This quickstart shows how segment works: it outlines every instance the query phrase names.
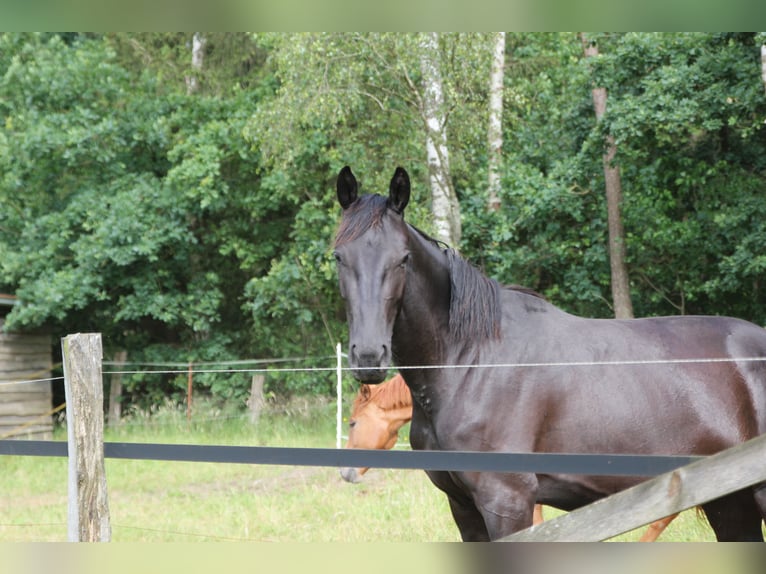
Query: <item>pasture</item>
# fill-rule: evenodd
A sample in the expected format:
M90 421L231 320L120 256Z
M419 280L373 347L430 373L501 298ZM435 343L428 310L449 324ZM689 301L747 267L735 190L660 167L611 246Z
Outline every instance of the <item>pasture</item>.
M394 542L459 541L460 537L449 512L446 497L431 484L423 471L371 469L360 485L345 484L336 468L326 468L122 460L106 459L113 542L187 542L210 541L301 542ZM132 413L117 429L107 429L106 441L308 447L334 447L334 406L330 400L301 399L269 407L256 427L251 426L244 415L228 413L198 401L191 424L187 423L184 410L167 405L150 413ZM0 542L66 541L67 463L65 458L3 456L0 460ZM704 520L692 511L683 513L663 534L661 541L714 541L714 536ZM621 541L638 540L641 530L614 539ZM57 429L55 440L65 440L65 430ZM556 510L545 508L546 519L559 514ZM407 427L403 429L401 442L406 442Z

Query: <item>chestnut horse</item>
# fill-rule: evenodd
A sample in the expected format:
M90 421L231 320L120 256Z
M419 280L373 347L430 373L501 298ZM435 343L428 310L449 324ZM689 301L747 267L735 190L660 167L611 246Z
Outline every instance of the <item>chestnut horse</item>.
M571 315L525 290L502 287L449 248L407 223L403 215L410 198L410 178L403 168L396 168L387 195L359 195L357 180L347 166L339 172L336 192L343 214L336 233L334 255L349 328L348 362L355 377L362 383L381 383L392 363L404 372L413 400L410 440L413 449L476 451L675 455L710 455L766 432L766 330L747 321L721 316L675 316L625 320L584 318ZM507 473L452 471L426 471L431 481L447 495L452 514L464 541L498 540L531 525L535 502L571 511L646 480L644 476L603 476L548 473ZM718 541L763 540L762 524L766 516L766 482L705 503L703 509Z
M388 450L394 447L399 437L397 432L412 419L412 400L410 392L401 374L397 374L391 378L377 385L362 384L359 391L353 401L349 421L349 435L345 448ZM651 542L656 540L678 514L674 514L666 518L656 521L649 526L639 541ZM357 468L347 467L340 470L342 479L351 483L359 483L369 468ZM543 521L542 506L536 503L533 515L533 524L537 525Z

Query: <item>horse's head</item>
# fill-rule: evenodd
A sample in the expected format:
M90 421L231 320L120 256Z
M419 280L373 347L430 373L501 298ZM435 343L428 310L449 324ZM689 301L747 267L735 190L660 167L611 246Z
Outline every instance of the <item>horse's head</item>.
M412 419L412 401L408 388L399 374L380 385L361 385L360 390L353 403L349 423L349 432L346 448L388 450L394 447L398 439L399 429ZM353 483L361 481L361 477L367 472L368 468L343 468L340 473L343 479Z
M349 363L356 378L364 383L380 383L384 378L392 360L391 342L394 323L399 311L404 291L407 267L410 256L403 212L409 200L410 190L409 177L404 169L397 168L391 181L388 198L377 195L358 196L358 183L347 165L340 172L337 181L337 198L343 210L343 217L336 235L335 250L341 296L344 298L349 329Z

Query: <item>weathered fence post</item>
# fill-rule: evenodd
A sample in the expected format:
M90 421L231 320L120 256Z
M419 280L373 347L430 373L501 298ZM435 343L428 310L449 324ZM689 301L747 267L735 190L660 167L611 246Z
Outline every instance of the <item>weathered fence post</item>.
M109 541L111 537L104 459L103 430L104 426L102 372L102 351L101 334L72 334L62 339L63 366L65 382L69 468L68 475L68 540L86 542Z
M110 389L108 405L108 416L107 420L110 428L115 427L119 424L121 416L122 375L120 372L112 374L110 382ZM122 370L127 360L127 353L124 349L115 353L114 360L115 366L118 371Z
M250 411L250 423L254 425L258 423L261 413L265 403L264 392L265 375L258 373L252 376L250 396L247 403Z
M186 412L187 420L187 424L191 422L192 406L193 379L193 363L189 362L188 366L187 377L187 408Z

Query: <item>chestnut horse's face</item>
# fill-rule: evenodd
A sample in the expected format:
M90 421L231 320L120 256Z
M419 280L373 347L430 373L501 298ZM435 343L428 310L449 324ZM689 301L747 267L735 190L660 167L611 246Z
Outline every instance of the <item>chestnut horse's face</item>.
M365 383L379 383L383 381L392 362L391 341L394 323L401 305L410 255L406 230L402 212L409 198L409 180L405 170L398 168L392 180L389 199L377 195L358 197L356 180L347 166L339 173L337 186L339 202L345 211L336 238L334 256L336 260L341 295L344 299L349 330L349 364L356 379Z
M363 408L352 414L349 425L349 435L346 448L389 450L393 448L397 442L399 429L411 419L412 411L411 406L385 409L369 401ZM354 483L360 481L363 474L367 472L368 468L342 468L341 475L345 481Z
M354 448L384 450L392 449L398 438L398 431L403 423L397 425L397 421L392 420L388 413L374 404L370 404L357 415L350 419L349 428L349 436L346 448ZM341 476L348 482L359 482L363 474L367 472L368 468L345 468L341 470Z

